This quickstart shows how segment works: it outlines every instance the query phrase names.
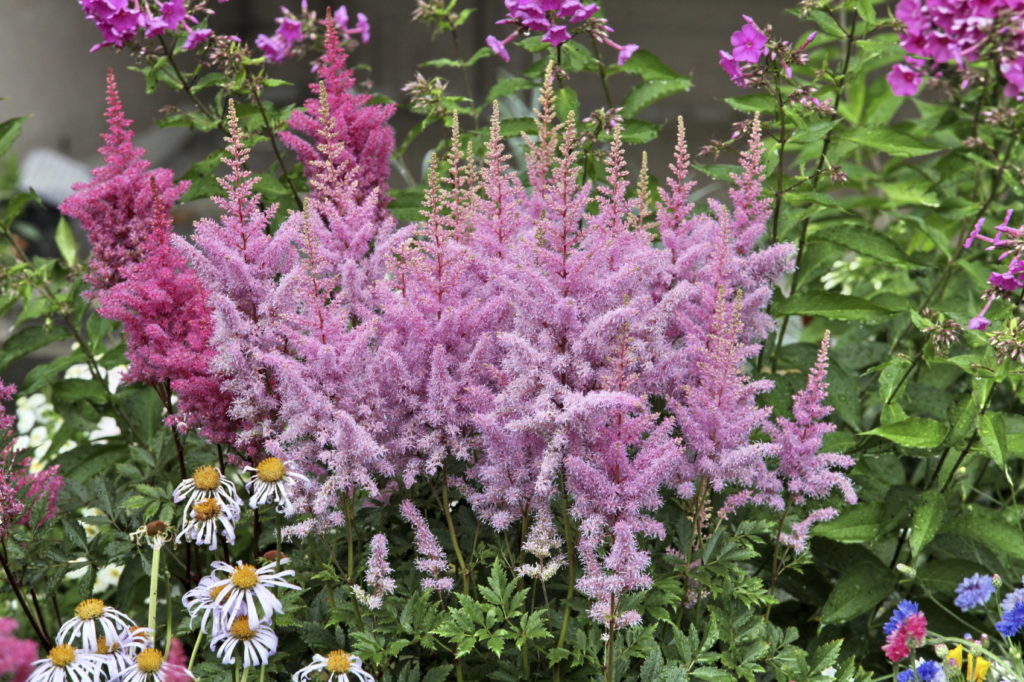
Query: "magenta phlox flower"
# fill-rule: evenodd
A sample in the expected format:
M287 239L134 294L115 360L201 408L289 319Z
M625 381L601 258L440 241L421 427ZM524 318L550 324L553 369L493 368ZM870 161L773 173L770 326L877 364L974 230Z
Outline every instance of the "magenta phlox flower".
M765 48L768 41L767 37L750 16L744 15L745 25L738 31L734 32L731 37L731 43L733 47L732 56L737 61L755 63L765 54Z
M611 40L609 34L614 31L603 18L593 18L599 10L597 3L584 3L579 0L505 0L506 14L497 24L515 26L516 30L501 41L491 34L486 37L486 43L494 53L506 62L510 59L507 49L507 44L523 33L542 34L542 39L554 48L572 39L576 25L582 25L579 31L591 33L594 39L617 50L617 64L621 66L639 49L636 44L621 45Z
M198 28L189 32L183 45L184 50L189 51L194 49L208 40L213 34L212 29L206 28Z
M335 26L346 36L359 36L361 43L366 44L370 41L370 25L367 16L361 12L357 12L355 25L350 27L350 18L346 5L340 5L334 14Z
M886 78L894 94L901 96L911 96L916 95L922 82L922 77L919 70L912 68L908 64L902 63L898 63L892 67Z
M94 51L106 46L121 48L136 39L141 29L146 38L176 31L183 27L196 24L198 20L188 13L185 0L78 0L87 19L94 23L101 34L102 40L90 49Z
M982 309L968 324L968 329L983 331L990 327L991 321L985 316L994 301L999 297L1009 298L1014 292L1024 288L1024 226L1015 228L1009 225L1014 213L1008 209L1002 222L994 228L995 234L991 237L982 232L985 220L980 218L964 241L963 248L970 248L977 241L986 242L985 251L999 251L998 260L1010 259L1005 272L992 272L988 278L989 290L984 296L985 303Z

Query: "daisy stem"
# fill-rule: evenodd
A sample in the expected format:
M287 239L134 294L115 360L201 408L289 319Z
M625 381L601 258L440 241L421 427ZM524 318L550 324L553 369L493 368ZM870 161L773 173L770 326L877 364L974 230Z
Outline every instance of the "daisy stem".
M243 667L240 682L246 682L249 670L249 667Z
M172 601L170 598L171 591L170 586L171 578L168 570L165 580L165 591L167 595L166 606L166 624L165 647L165 658L169 656L173 632L172 623Z
M160 555L161 548L158 542L153 549L153 554L151 570L149 594L148 629L150 629L155 645L156 635L156 623L157 601Z
M266 666L261 666L260 671L260 673L259 682L265 682Z
M197 637L189 660L188 667L189 671L191 671L195 662L203 637L203 631L201 630L197 633Z

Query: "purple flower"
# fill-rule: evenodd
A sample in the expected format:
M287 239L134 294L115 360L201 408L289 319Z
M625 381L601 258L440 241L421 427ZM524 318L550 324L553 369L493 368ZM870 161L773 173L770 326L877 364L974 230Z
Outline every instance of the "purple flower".
M489 34L486 38L486 43L496 55L506 62L510 62L510 57L506 47L507 42L508 42L518 34L512 34L503 41L498 40L495 36Z
M302 25L300 21L290 16L282 16L275 20L278 25L276 33L281 39L290 44L303 40L304 36L302 30Z
M992 272L987 282L997 289L1007 292L1012 292L1024 286L1024 282L1020 281L1017 277L1010 273L1002 273Z
M968 330L974 330L985 331L991 324L990 320L983 315L979 314L970 320L968 324Z
M367 16L361 12L357 13L355 27L349 28L350 17L346 6L341 4L334 14L334 19L337 26L345 36L359 35L360 41L364 44L368 43L370 39L370 25Z
M563 25L552 25L543 36L543 40L556 47L568 41L571 37L567 28Z
M255 41L256 46L263 52L268 61L275 63L283 62L287 58L291 51L292 45L288 43L278 35L268 36L265 34L259 34Z
M896 631L905 620L912 615L921 611L918 603L907 600L899 602L890 619L883 627L883 633L889 635Z
M1024 626L1024 587L1009 593L1003 600L1001 604L1001 619L995 625L996 629L1002 634L1007 637L1012 637L1019 633Z
M214 32L208 28L202 28L190 31L183 45L183 49L187 51L195 48L208 40Z
M956 588L957 597L953 603L963 611L983 605L988 602L995 590L991 576L987 575L983 576L977 573L972 576L964 578L962 582Z
M731 37L731 43L733 47L733 56L737 61L744 62L756 63L765 52L765 46L767 42L767 37L749 16L743 15L746 23L740 30L733 33Z
M591 34L593 38L618 50L617 64L623 65L638 48L633 44L622 46L610 40L608 36L613 31L604 18L593 18L600 8L596 3L583 3L578 0L505 0L507 15L496 23L514 25L519 29L502 41L488 35L486 42L495 54L505 61L509 61L506 45L521 32L540 33L544 41L556 47L572 39L571 26L587 22L583 29Z
M945 682L945 675L942 665L935 661L926 661L917 666L916 672L916 676L913 668L901 672L897 677L897 682Z
M744 75L739 63L732 54L720 49L720 57L719 64L735 84L746 88Z
M630 43L632 44L627 44L620 47L618 52L617 63L620 66L624 65L639 48L639 45Z
M894 94L900 96L912 96L916 95L921 83L921 77L917 70L910 68L907 64L894 64L886 78Z

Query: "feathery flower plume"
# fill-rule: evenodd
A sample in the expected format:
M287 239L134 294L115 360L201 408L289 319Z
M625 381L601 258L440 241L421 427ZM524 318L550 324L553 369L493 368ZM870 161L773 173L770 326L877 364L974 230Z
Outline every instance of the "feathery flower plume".
M400 506L400 512L403 518L413 526L415 537L415 544L419 556L415 563L417 570L427 575L420 580L423 589L442 591L451 591L454 586L454 580L449 576L441 577L448 569L447 558L436 537L430 529L423 515L410 500L403 500Z
M370 543L370 556L365 576L369 592L356 585L352 586L353 592L358 600L372 610L380 609L385 595L394 593L396 586L394 579L390 577L393 571L388 560L388 543L385 535L378 533L373 536Z

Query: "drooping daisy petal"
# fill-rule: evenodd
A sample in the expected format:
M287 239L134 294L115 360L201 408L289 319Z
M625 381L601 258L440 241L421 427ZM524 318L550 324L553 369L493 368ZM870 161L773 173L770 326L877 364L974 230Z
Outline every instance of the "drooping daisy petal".
M164 682L169 672L174 672L179 679L183 675L194 680L194 675L184 666L168 662L160 650L153 648L147 648L137 653L134 658L129 669L118 678L119 682Z
M253 472L252 476L246 484L246 488L251 491L250 506L254 509L261 505L276 503L278 512L288 515L292 512L291 490L300 480L308 483L308 478L294 470L294 467L276 457L267 457L259 462L256 467L246 467L244 471Z
M50 651L47 657L33 662L34 669L25 682L92 682L100 677L102 673L98 659L98 655L82 651L69 644L57 644Z
M288 561L285 557L259 568L239 561L235 566L219 561L213 563L213 575L223 574L225 576L210 585L209 590L219 590L214 598L214 603L220 610L220 621L223 627L235 620L242 612L243 607L248 616L255 623L269 622L274 613L283 613L282 604L270 588L302 589L286 581L286 577L294 575L292 570L278 570L280 565Z
M211 497L201 500L192 506L190 516L177 536L175 541L180 541L184 538L193 542L198 545L206 545L212 550L216 550L217 544L218 526L220 526L220 534L228 544L234 544L235 540L234 525L240 515L240 506L224 506L219 499Z
M100 599L87 599L76 605L73 617L62 625L57 634L57 642L63 644L73 644L77 641L85 652L96 652L98 647L98 638L102 637L108 642L120 641L127 632L137 625L127 615L107 605Z
M268 666L270 657L277 653L278 637L268 623L250 623L249 618L244 615L236 618L225 628L215 634L211 642L211 649L225 665L235 664L235 649L242 646L242 667Z
M374 682L374 678L368 673L362 669L361 659L343 650L339 649L330 652L325 656L318 654L314 655L312 663L297 671L292 678L293 682L308 682L312 676L313 681L323 679L320 673L327 672L326 682L348 682L352 679L362 682Z
M217 467L207 465L196 468L193 472L192 477L184 480L175 488L172 499L176 503L185 502L183 517L183 524L188 522L192 508L201 501L212 498L217 500L223 508L232 507L240 508L242 504L234 483L221 473Z

